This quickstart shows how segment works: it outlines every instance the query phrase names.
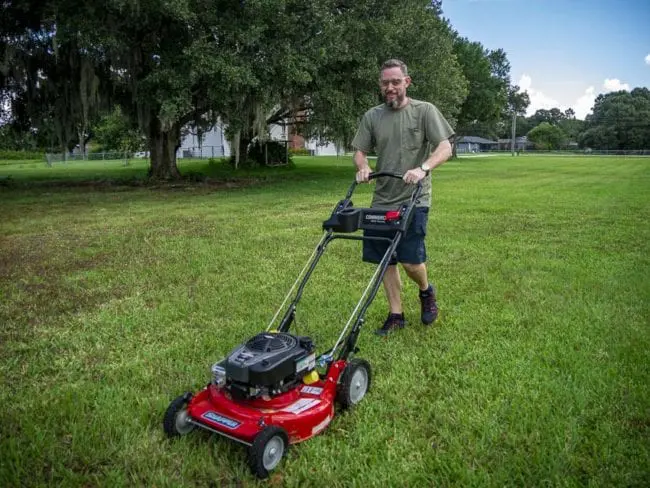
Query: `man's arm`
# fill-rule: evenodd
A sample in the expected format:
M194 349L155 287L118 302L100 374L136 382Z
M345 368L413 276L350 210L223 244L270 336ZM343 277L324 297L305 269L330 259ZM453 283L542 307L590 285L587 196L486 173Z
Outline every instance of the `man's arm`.
M423 164L430 171L434 169L442 164L448 160L452 155L452 146L449 140L445 139L446 140L441 141L431 155L427 158Z
M369 165L366 153L360 150L356 150L353 157L354 162L357 169L356 178L357 183L368 182L369 175L372 171Z
M403 178L405 182L415 184L426 176L426 173L441 165L451 157L452 153L452 147L450 141L447 139L443 139L422 165L425 169L421 167L410 170L406 172Z

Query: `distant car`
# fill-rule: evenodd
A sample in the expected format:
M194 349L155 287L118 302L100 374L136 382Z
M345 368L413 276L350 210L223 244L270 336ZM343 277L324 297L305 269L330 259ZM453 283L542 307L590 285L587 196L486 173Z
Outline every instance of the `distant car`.
M148 158L149 156L149 152L147 151L142 151L134 153L134 157L137 158Z

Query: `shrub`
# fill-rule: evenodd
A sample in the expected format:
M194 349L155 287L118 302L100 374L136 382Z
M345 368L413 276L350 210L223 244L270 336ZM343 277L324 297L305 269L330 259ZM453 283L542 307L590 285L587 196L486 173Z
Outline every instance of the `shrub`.
M293 162L290 154L287 158L287 150L284 144L276 141L268 141L263 144L256 140L249 148L247 160L251 160L259 166L286 164L292 164Z
M312 151L308 149L304 148L289 148L289 154L293 156L308 156L312 155Z
M36 151L28 151L4 150L0 150L0 160L44 160L45 158L44 153Z

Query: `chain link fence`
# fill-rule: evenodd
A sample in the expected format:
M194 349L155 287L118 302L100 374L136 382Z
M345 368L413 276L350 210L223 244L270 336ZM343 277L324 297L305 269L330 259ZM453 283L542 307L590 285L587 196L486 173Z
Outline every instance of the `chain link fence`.
M179 149L177 153L177 158L195 158L199 159L210 158L219 158L227 156L224 146L202 146L200 147L187 147Z
M113 161L118 160L123 161L127 166L129 160L137 156L133 152L117 151L112 152L102 152L82 154L72 153L45 153L45 159L48 166L52 166L56 164L86 161Z

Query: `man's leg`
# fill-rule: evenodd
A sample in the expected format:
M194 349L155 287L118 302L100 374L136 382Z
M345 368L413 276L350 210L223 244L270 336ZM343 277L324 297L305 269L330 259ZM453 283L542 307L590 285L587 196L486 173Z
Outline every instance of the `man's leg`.
M389 265L383 277L383 283L390 309L390 313L395 314L402 314L401 291L401 281L399 271L396 265Z
M387 318L382 327L374 331L381 336L386 336L394 330L403 328L405 324L404 316L402 312L401 295L401 281L399 271L396 265L389 265L383 277L383 284L389 304L390 311Z
M429 288L429 284L426 267L425 263L417 264L402 263L405 270L410 279L412 279L419 287L420 291L425 291Z
M421 321L426 325L430 325L437 319L438 311L434 287L429 284L425 263L417 264L413 264L403 263L406 273L418 286L420 290L419 296L421 304Z

